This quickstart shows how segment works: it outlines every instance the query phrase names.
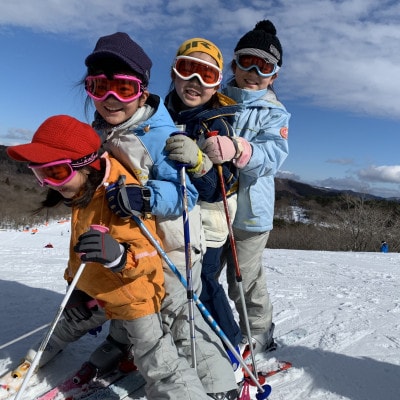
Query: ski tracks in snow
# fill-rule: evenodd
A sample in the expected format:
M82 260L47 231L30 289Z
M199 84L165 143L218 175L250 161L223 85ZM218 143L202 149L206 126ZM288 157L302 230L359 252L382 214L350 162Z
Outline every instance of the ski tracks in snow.
M264 254L268 287L274 308L275 335L279 346L273 357L293 362L293 368L283 375L276 376L270 383L273 389L270 400L311 399L340 399L363 400L382 398L396 399L400 390L400 385L396 376L400 374L399 359L400 299L393 302L393 292L397 291L400 297L400 254L350 253L354 260L353 265L348 253L316 252L311 260L308 251L267 250ZM381 395L389 390L393 397ZM383 381L377 384L377 377Z

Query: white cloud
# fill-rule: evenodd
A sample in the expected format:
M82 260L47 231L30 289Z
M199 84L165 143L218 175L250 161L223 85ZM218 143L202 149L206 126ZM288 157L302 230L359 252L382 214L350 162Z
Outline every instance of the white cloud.
M400 165L394 165L392 166L372 166L366 169L363 169L358 172L359 179L367 180L373 182L382 182L400 184Z
M300 176L290 171L278 171L278 172L276 175L277 178L294 180L295 181L301 181L301 180Z
M264 18L270 18L275 24L284 49L284 62L279 83L282 96L304 98L312 104L376 116L400 119L400 103L397 98L400 91L400 29L400 5L393 1L351 0L345 1L323 0L305 0L301 2L205 0L200 3L192 0L171 2L139 0L115 0L111 3L105 0L71 0L66 2L61 0L43 0L39 2L20 0L0 4L0 27L17 26L45 32L66 33L91 39L120 29L130 33L147 48L151 47L164 54L171 54L179 42L191 36L206 36L220 46L227 61L231 57L235 44L242 35L254 27L255 23Z

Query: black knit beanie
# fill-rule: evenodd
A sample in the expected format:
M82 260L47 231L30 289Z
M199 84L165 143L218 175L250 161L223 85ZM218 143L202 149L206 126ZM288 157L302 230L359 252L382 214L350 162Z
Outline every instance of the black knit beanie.
M274 64L277 64L280 68L282 64L282 47L278 38L276 35L276 28L270 20L264 20L257 23L254 29L245 34L239 41L234 49L235 55L248 54L255 55L265 59Z

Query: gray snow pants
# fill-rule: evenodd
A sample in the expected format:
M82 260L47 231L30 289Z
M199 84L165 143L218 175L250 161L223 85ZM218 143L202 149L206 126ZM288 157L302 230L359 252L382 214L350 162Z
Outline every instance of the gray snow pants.
M215 393L228 391L237 387L233 369L224 349L222 342L203 317L196 305L194 310L196 354L197 360L197 374L200 379L206 393ZM161 315L164 331L170 332L179 355L186 360L188 368L192 365L191 357L190 326L188 320L188 310L187 291L168 266L164 266L166 295L162 303ZM39 365L43 366L48 362L62 349L66 347L68 343L76 341L90 330L102 325L107 321L103 309L98 309L88 321L79 322L62 320L57 324L51 341L51 345L46 348ZM122 320L111 320L109 332L110 336L117 341L124 344L131 343ZM193 288L198 295L201 290L201 257L199 256L193 260L192 276ZM172 252L167 255L185 278L186 277L184 254L180 251ZM136 350L134 350L136 364Z
M236 246L238 262L242 279L243 290L245 299L251 334L256 335L262 334L270 330L272 320L272 315L273 309L267 288L266 277L262 261L263 254L269 235L269 231L265 232L250 232L233 228ZM224 245L223 261L227 260L226 272L228 287L228 294L230 298L234 302L239 315L239 324L243 335L246 336L246 325L244 317L243 306L240 297L240 290L236 279L235 266L229 241ZM221 265L226 264L222 261Z
M147 316L133 320L111 320L112 324L115 328L116 336L120 335L127 343L133 345L134 359L135 364L146 381L146 394L149 399L160 400L206 400L208 397L198 376L195 369L191 368L187 360L179 355L170 332L163 326L160 314L152 314ZM100 310L94 314L90 320L77 323L61 320L57 325L53 335L41 358L40 367L52 359L63 348L70 342L77 340L91 328L101 325L106 321L104 313ZM34 356L35 351L31 350L30 359ZM113 329L109 328L112 335Z

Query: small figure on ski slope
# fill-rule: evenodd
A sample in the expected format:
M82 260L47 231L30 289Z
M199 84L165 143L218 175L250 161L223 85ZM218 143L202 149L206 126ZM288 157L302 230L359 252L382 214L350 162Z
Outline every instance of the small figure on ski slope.
M388 253L389 249L388 243L386 241L382 241L380 247L380 251L383 253Z

